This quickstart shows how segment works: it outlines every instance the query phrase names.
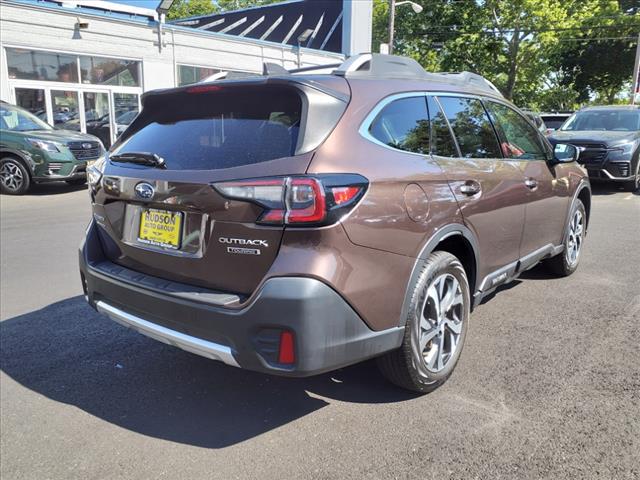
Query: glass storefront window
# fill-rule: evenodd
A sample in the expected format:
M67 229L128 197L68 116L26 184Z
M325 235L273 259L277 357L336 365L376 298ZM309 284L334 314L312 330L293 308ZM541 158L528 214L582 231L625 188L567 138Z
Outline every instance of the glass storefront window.
M114 101L115 118L116 128L116 136L120 136L137 115L139 108L139 97L137 94L113 93Z
M84 92L84 104L86 128L86 132L99 138L102 142L105 148L109 148L111 144L111 128L110 121L111 119L109 107L109 97L108 93L100 92Z
M35 51L23 49L7 48L6 50L9 79L22 79L67 82L78 82L77 56L72 55L50 52Z
M27 110L38 117L40 119L47 122L46 104L45 97L45 91L42 89L20 88L15 88L16 103L17 105Z
M54 128L61 129L80 131L81 127L79 114L78 91L69 91L51 90L52 111L54 124Z
M82 83L87 84L113 85L124 86L140 86L140 61L125 60L101 57L94 57L80 56L80 64Z
M178 65L178 82L179 86L196 83L205 79L210 76L220 72L221 70L212 68L198 67L183 65Z

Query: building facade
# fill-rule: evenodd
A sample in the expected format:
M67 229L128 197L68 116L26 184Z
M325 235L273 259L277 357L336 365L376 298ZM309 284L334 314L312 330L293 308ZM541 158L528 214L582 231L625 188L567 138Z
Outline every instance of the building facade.
M146 91L193 83L220 71L261 72L265 62L276 63L287 68L338 63L345 57L342 53L324 51L166 23L159 28L156 12L108 2L95 3L90 0L0 0L0 100L22 106L54 126L95 134L108 146L136 115L140 107L140 96Z

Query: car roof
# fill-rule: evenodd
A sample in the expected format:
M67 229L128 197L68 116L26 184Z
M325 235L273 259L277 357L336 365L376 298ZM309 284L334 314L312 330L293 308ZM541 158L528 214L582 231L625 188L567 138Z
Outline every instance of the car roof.
M366 53L352 56L340 64L323 65L287 70L279 64L264 63L262 75L249 73L221 72L205 79L200 84L248 80L250 78L256 80L267 77L281 82L287 80L301 83L330 84L339 78L346 78L352 86L366 80L368 86L381 82L391 86L390 90L398 91L421 90L450 91L481 95L488 95L503 99L502 94L492 83L480 75L470 72L453 73L449 72L427 72L418 62L411 58L391 55Z
M636 111L640 110L640 105L601 105L599 106L589 106L582 109L579 111L609 111L613 110L630 111Z

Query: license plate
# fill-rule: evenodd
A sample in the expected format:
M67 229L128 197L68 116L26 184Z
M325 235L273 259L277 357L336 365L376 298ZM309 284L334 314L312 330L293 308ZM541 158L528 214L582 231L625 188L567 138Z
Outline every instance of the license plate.
M180 247L182 224L182 212L175 212L153 209L146 209L141 212L138 241L147 244L172 249L179 249Z

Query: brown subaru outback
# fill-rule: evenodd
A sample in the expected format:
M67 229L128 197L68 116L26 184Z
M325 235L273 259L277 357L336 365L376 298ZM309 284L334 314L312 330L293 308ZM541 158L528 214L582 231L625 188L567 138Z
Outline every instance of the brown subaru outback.
M444 383L460 357L472 310L487 294L543 260L558 276L570 275L578 266L589 217L591 192L586 172L576 162L577 148L561 143L553 147L518 109L505 100L491 84L475 74L428 74L414 61L400 57L362 54L322 73L309 69L291 72L267 65L262 76L226 79L145 94L142 111L101 163L88 169L93 217L80 251L80 269L87 300L97 311L148 336L235 367L288 376L310 376L375 357L384 375L401 387L425 393Z

